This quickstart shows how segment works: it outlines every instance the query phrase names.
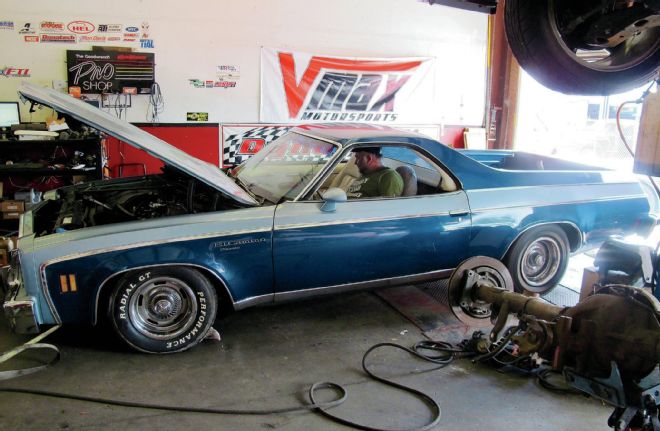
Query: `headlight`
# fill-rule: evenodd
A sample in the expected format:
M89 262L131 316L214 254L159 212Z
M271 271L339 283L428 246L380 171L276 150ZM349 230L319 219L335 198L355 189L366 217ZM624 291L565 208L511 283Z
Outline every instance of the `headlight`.
M20 263L20 256L18 250L12 250L10 253L10 264L7 271L3 271L3 284L5 287L5 300L13 299L16 295L22 284L22 275Z

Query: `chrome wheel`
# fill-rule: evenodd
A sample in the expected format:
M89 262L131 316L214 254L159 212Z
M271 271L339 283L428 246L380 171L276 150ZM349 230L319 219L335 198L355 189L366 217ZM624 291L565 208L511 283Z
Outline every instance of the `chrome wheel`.
M504 2L505 14L505 28L509 44L521 67L542 84L554 90L569 94L592 95L609 95L637 88L657 78L660 61L660 13L656 2L608 0L508 0Z
M192 288L184 282L175 278L163 276L154 278L136 288L137 290L131 297L128 304L128 312L129 318L137 331L145 336L156 340L174 338L181 335L194 325L194 317L197 313L197 302Z
M544 236L537 239L528 245L521 257L520 271L522 279L530 286L541 286L547 283L557 275L561 260L562 253L560 245L556 239L548 236Z
M599 4L595 3L591 6L593 10L586 9L582 10L572 2L564 0L550 0L548 11L551 28L561 47L569 56L587 68L603 72L615 72L625 70L644 62L657 52L660 42L657 16L647 19L638 19L625 28L615 31L605 28L599 32L585 30L589 23L596 23L594 15L598 16Z

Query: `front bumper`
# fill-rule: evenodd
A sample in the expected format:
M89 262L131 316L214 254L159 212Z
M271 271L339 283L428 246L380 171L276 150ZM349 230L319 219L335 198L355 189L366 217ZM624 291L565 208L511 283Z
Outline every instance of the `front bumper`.
M33 298L27 295L24 289L21 271L19 254L17 250L12 250L10 258L10 264L1 268L2 286L5 294L3 308L5 316L12 330L17 333L22 334L35 334L40 332L35 313L36 306Z
M11 330L20 334L35 334L40 332L38 323L37 323L34 311L34 301L30 300L9 300L4 303L3 307L5 315L9 323Z

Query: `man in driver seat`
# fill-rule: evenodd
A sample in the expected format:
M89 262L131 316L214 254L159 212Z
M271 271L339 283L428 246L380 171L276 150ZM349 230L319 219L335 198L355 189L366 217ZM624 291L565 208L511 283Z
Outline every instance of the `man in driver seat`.
M347 197L350 199L374 197L396 197L401 196L404 185L403 180L399 174L394 170L383 165L382 160L382 156L380 147L362 147L355 150L355 160L362 177L356 180L347 190Z

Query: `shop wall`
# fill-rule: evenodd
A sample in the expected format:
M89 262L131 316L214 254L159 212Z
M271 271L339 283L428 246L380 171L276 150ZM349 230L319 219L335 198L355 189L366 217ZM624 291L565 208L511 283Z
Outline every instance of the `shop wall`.
M37 28L42 21L65 22L83 20L98 24L117 24L141 27L145 22L154 48L140 48L140 42L113 42L112 45L133 47L138 51L155 53L156 77L164 97L164 109L159 116L159 122L172 123L186 122L186 112L209 112L208 122L221 123L259 122L260 90L260 50L262 46L287 49L323 55L371 57L435 57L437 106L424 107L432 113L432 123L447 125L482 125L485 96L485 56L487 33L487 16L483 14L436 6L413 0L336 0L332 2L312 2L304 0L234 0L190 2L145 0L139 2L124 0L109 2L74 0L63 2L36 0L29 2L0 0L0 21L12 21L16 29L0 29L1 66L29 69L29 77L0 77L0 100L17 100L16 90L23 80L45 85L66 79L66 49L91 49L92 43L80 42L75 44L26 42L18 31L26 22ZM213 79L220 64L240 67L240 77L235 88L193 88L188 79ZM131 122L147 122L148 96L134 96L132 107L123 115ZM23 121L42 121L46 115L44 111L31 114L23 106L22 115Z

